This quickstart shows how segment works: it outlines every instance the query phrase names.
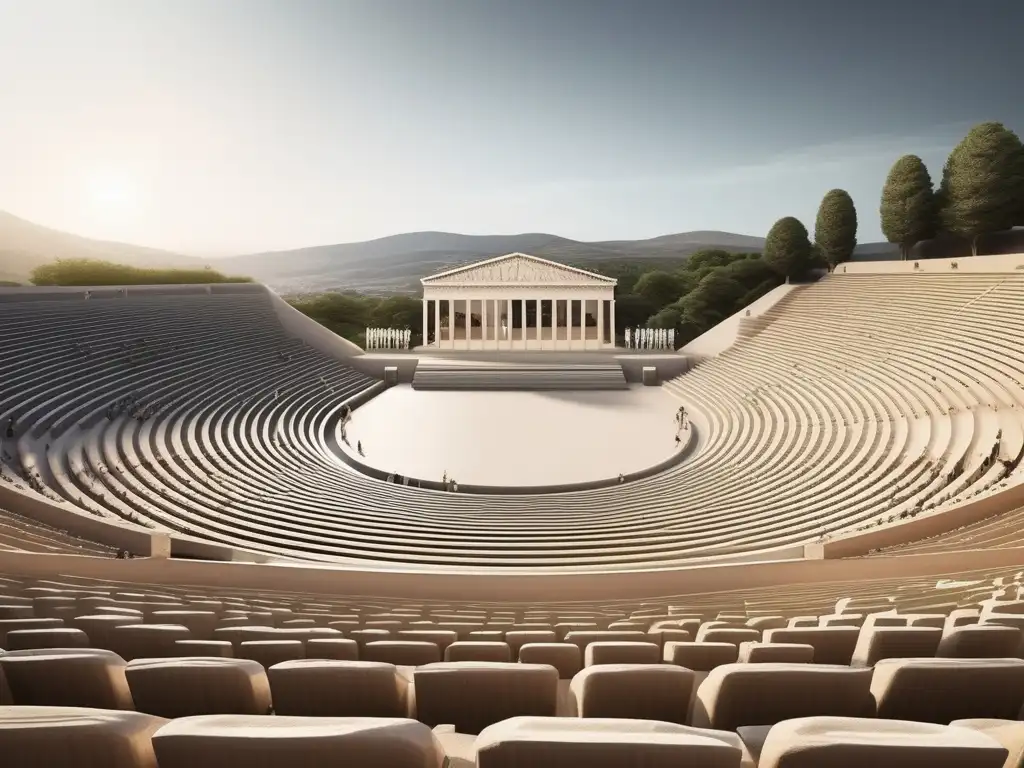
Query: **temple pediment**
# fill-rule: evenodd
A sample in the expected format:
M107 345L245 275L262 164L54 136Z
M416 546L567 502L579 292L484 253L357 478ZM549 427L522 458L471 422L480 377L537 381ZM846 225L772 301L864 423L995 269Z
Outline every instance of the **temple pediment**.
M617 284L615 279L522 253L512 253L450 270L422 279L423 286L448 286L557 285L608 287Z

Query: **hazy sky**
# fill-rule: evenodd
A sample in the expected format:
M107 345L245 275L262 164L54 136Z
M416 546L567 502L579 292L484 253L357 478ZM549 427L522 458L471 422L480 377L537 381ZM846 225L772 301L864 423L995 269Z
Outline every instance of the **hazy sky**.
M698 228L763 235L777 217L795 214L811 226L821 195L833 186L849 189L861 214L861 241L880 239L877 217L879 190L889 166L901 153L920 153L936 178L949 150L972 123L998 119L1023 135L1024 0L306 0L0 0L0 209L79 234L196 253L244 252L359 240L414 230L441 230L483 234L544 231L580 239L640 238Z

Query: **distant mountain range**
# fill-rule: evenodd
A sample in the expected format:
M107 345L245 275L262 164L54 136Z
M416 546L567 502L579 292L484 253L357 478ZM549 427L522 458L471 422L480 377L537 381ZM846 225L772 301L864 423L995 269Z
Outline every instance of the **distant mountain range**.
M762 250L764 238L714 231L687 232L642 240L583 242L544 233L475 236L438 232L406 233L363 242L318 246L292 250L207 259L121 243L93 240L43 227L0 211L0 280L26 281L33 268L52 259L80 257L101 258L136 266L201 267L209 265L225 273L248 275L284 293L345 289L379 293L417 291L419 278L458 265L511 252L523 252L565 263L586 265L621 260L656 261L679 259L704 248L719 248L735 252L752 252ZM871 243L858 246L857 258L872 259L899 258L895 247L887 243Z

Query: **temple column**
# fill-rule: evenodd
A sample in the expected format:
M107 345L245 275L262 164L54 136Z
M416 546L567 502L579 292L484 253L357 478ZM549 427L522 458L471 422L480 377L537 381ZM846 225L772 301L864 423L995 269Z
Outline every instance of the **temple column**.
M469 343L471 335L471 318L472 300L469 299L464 300L465 310L465 333L467 344L467 350L469 347Z
M488 335L488 322L489 310L490 299L481 299L481 339L483 348L487 350Z
M604 330L604 299L598 299L596 303L597 305L597 315L598 349L603 346L605 337Z
M454 348L454 335L455 313L454 314L455 306L455 299L447 299L448 319L448 340L450 348Z
M428 301L425 297L422 301L422 344L427 345L429 340L428 317Z
M614 346L616 342L615 331L616 326L615 323L615 300L613 297L610 301L610 336L611 344Z
M542 310L543 306L542 299L534 299L536 312L535 317L535 328L538 344L538 348L543 348L543 333Z
M586 300L582 298L579 302L579 320L581 345L585 350L586 334Z
M434 299L434 341L435 347L440 348L440 300Z
M558 298L551 298L551 316L550 320L551 328L551 338L553 348L557 348L558 340Z
M511 349L513 314L513 304L511 298L506 298L506 316L507 338L509 342L509 348Z

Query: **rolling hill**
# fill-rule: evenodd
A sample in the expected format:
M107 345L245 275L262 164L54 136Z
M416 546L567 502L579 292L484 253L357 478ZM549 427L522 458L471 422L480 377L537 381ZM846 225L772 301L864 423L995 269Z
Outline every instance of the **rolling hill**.
M56 258L100 258L137 266L202 268L208 264L223 272L252 276L283 293L344 289L378 293L419 291L419 278L461 264L511 252L524 252L566 263L583 265L626 260L654 261L683 258L702 248L719 248L736 252L760 251L764 238L714 231L700 231L672 234L649 239L584 242L544 233L505 235L468 235L440 232L421 232L400 234L363 242L338 244L217 258L202 258L128 244L94 240L40 226L5 212L0 212L0 280L27 281L33 267ZM857 247L865 258L896 258L896 248L886 243L870 243Z
M293 292L345 288L376 292L416 291L421 277L465 263L513 252L524 252L562 262L584 265L608 260L682 258L699 249L715 247L735 251L758 251L764 239L722 232L695 232L667 235L647 240L583 242L544 233L480 236L438 232L419 232L392 236L370 241L230 257L218 261L218 266L233 273L250 275L283 291Z
M39 225L0 210L0 280L23 282L27 281L32 270L39 265L58 258L98 258L136 266L146 266L203 268L207 261L171 252L123 243L95 240L52 229Z

